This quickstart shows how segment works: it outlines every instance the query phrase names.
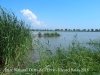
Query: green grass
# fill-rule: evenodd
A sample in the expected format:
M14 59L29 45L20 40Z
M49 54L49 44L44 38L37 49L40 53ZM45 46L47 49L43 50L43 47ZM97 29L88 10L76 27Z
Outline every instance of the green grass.
M52 55L52 53L48 54L47 51L46 52L43 48L42 50L43 46L40 50L41 54L40 52L40 58L39 62L33 64L29 64L31 65L29 66L27 71L23 72L17 72L13 75L20 75L18 74L23 75L27 74L32 75L30 74L35 75L100 75L100 50L95 51L91 51L91 49L86 47L85 46L80 44L80 42L75 39L74 39L72 43L72 46L71 44L68 48L64 49L60 48L62 47L58 47L56 50L56 55ZM100 46L98 45L97 45L98 47Z
M15 14L11 11L10 11L5 8L2 8L0 5L0 68L4 69L5 68L9 67L12 68L16 67L19 68L24 67L26 63L25 60L27 56L26 57L26 52L27 52L32 49L32 40L31 35L29 29L29 28L26 23L22 20L18 20L17 16L15 16Z

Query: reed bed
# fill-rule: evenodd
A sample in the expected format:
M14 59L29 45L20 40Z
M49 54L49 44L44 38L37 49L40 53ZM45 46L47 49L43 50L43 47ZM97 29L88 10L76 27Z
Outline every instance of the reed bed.
M27 58L26 53L30 50L32 49L32 40L28 25L22 20L18 20L17 16L15 16L15 14L11 11L7 10L7 9L0 6L0 69L1 67L3 71L4 68L16 68L14 67L20 68L24 66L25 66L26 62L25 61Z
M47 50L49 49L45 50L42 48L44 48L43 45L39 45L41 46L40 51L40 60L36 63L30 64L30 65L26 71L22 72L17 72L13 75L20 75L18 74L23 75L27 74L32 75L30 74L35 75L99 75L100 73L100 45L97 45L96 47L98 46L98 50L94 51L93 51L89 48L88 48L85 46L81 44L80 43L77 39L73 39L72 44L68 46L65 50L63 47L57 47L56 50L56 55L53 55L52 50L51 52Z
M38 34L38 37L59 37L60 35L60 34L56 32L52 33L47 33L49 32L42 34L40 31Z

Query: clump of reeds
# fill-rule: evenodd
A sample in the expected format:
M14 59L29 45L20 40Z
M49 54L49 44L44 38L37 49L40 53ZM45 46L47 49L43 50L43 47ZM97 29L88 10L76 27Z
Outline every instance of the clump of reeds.
M87 43L87 44L92 45L99 45L100 44L100 40L92 40L90 39Z
M5 8L2 8L0 5L0 67L5 67L6 65L6 67L10 66L10 68L15 67L19 67L19 68L23 66L25 63L25 61L24 61L26 58L26 52L28 52L32 47L32 40L31 35L29 29L29 28L26 23L22 20L18 20L17 16L15 16L15 14L11 11L10 11Z
M38 34L38 37L42 37L42 33L40 31Z
M44 37L56 37L60 36L60 34L56 32L54 33L44 33Z
M40 31L38 34L38 37L59 37L60 35L60 34L56 32L52 33L46 33L42 34Z

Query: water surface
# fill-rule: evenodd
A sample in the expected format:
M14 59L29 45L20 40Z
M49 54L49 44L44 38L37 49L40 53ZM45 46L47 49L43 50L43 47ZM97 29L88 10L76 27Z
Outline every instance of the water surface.
M38 44L35 44L37 43L33 41L33 45L35 45L35 49L36 51L34 52L34 56L35 58L33 59L37 59L38 57L38 52L36 52L41 49L51 50L53 54L54 52L55 54L55 49L56 51L57 47L66 48L70 45L71 45L71 44L73 40L77 40L82 44L88 46L86 47L90 46L85 43L88 42L91 38L91 40L95 40L100 38L100 34L99 36L100 32L62 32L58 31L60 32L56 32L60 34L60 37L38 37L37 34L39 31L36 32L32 32L34 35L33 40L38 41ZM50 32L55 32L53 31L49 32L51 31L42 31L41 33L43 34L47 32L52 33ZM42 45L44 46L41 46Z

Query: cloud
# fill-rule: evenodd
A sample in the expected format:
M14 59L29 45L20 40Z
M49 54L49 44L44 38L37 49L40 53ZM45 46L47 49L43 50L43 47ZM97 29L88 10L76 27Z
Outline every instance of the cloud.
M31 21L32 25L39 26L41 26L44 27L42 26L46 27L48 25L43 24L45 23L37 20L37 16L31 11L28 9L24 9L22 10L21 11L21 12L24 16L28 18L29 21Z

